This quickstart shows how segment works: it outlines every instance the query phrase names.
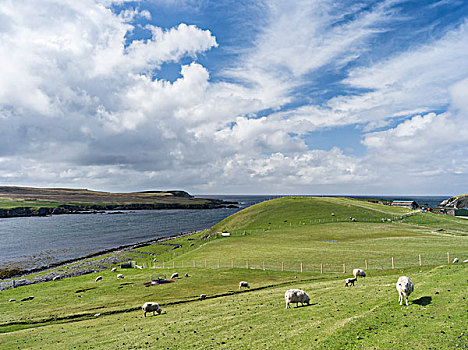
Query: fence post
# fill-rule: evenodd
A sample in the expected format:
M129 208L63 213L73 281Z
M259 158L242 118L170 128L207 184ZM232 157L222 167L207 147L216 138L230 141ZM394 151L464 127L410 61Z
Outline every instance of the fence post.
M220 259L218 259L218 268L220 268Z
M323 265L321 262L320 267L320 273L323 274Z
M265 262L263 260L263 269L265 272Z
M346 273L346 267L344 262L343 267L343 273Z
M367 271L368 267L368 262L369 261L365 260L365 268Z
M394 269L394 257L392 257L391 261L392 259L392 269Z
M448 251L447 253L447 261L449 265L450 263L450 255Z
M234 268L234 263L233 258L231 262L231 267Z
M249 269L248 260L246 262L246 269Z
M422 266L421 254L419 254L419 265Z
M303 264L301 261L300 266L300 270L302 274L303 271Z
M193 267L196 267L196 263L194 259L193 262Z
M284 262L282 262L282 271L284 271Z

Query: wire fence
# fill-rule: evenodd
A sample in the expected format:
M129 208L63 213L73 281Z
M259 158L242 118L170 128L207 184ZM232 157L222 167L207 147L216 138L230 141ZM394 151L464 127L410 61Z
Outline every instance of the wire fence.
M426 265L434 265L455 263L452 259L450 252L445 255L432 256L425 256L422 254L418 254L401 258L390 257L385 259L365 259L360 261L357 259L349 262L339 263L334 262L312 263L305 261L280 260L276 261L268 260L212 259L175 260L163 261L153 261L149 260L138 265L135 261L129 262L127 267L131 267L145 269L163 269L186 268L192 267L196 268L219 269L250 269L270 271L308 272L310 273L331 274L341 273L346 274L350 274L354 268L358 268L366 270L375 270L390 269L414 267Z

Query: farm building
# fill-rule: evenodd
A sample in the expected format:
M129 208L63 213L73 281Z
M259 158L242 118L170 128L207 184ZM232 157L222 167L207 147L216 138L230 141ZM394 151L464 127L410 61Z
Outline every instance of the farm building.
M390 204L393 206L403 207L406 208L411 209L415 209L419 208L419 204L414 201L394 201Z
M468 217L468 208L462 208L460 209L451 209L447 211L447 214L450 215L455 216L459 216Z

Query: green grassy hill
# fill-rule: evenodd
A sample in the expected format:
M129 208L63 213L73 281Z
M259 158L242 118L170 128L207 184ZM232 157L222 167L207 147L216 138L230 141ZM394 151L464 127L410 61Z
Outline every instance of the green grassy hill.
M427 348L447 349L468 347L467 272L468 264L447 264L447 252L464 260L468 258L468 220L414 212L409 210L342 198L312 198L288 197L258 204L225 219L209 231L168 241L181 247L167 252L158 245L142 247L140 251L158 253L158 263L152 263L153 257L131 252L137 263L159 266L151 269L119 269L126 279L117 279L116 274L107 270L74 278L20 287L0 292L0 344L5 348L93 348L132 349L139 348L200 349L215 348L238 349L355 349L378 349ZM303 288L311 298L311 306L285 310L284 293L289 288ZM400 275L408 275L416 285L408 307L399 305L395 284ZM344 281L354 267L364 267L367 260L369 277L359 279L355 287L345 288ZM154 275L170 274L177 271L181 277L173 283L148 287L142 284ZM144 318L140 306L147 301L155 301L161 304L164 311L162 315ZM249 281L251 290L238 291L239 280ZM228 238L214 234L221 231L233 232ZM209 295L207 300L199 301L198 296L203 293ZM104 277L102 281L94 282L97 275ZM381 218L392 218L391 222L382 222ZM33 300L19 301L33 295ZM418 266L420 253L423 266Z
M411 212L409 209L394 207L347 198L331 197L283 197L260 203L247 208L225 219L213 227L213 231L224 231L244 229L249 230L276 227L285 227L319 220L332 221L349 221L351 216L358 221L372 221L379 222L383 218L396 218Z

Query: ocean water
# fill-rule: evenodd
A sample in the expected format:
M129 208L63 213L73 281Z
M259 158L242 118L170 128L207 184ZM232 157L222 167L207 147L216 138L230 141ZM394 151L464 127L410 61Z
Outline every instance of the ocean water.
M46 217L0 218L0 268L17 265L24 269L30 269L70 259L78 258L88 254L125 245L129 245L181 233L206 229L241 209L260 202L282 196L210 195L198 197L215 198L238 202L240 209L230 208L202 210L172 210L132 211L119 214L83 214L59 215ZM399 200L414 200L422 205L435 206L448 197L389 197L375 196L379 198Z

